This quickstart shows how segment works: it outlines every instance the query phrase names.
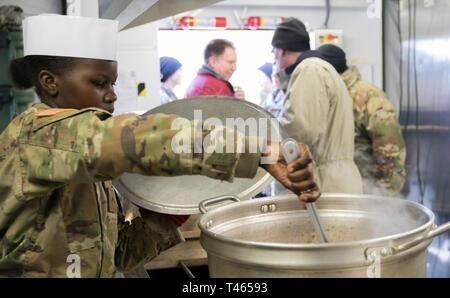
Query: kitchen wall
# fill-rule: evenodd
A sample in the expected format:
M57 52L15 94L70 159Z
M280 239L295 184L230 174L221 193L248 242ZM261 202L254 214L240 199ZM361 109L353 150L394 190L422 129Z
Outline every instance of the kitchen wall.
M449 85L450 73L450 20L448 16L450 12L450 2L445 0L426 1L422 0L408 1L391 1L386 1L385 8L385 74L386 89L391 98L399 98L400 118L407 147L407 184L402 194L410 200L421 203L434 211L436 215L436 222L440 224L450 220L450 146L450 89ZM428 274L434 277L450 277L450 239L447 233L435 239L429 249Z

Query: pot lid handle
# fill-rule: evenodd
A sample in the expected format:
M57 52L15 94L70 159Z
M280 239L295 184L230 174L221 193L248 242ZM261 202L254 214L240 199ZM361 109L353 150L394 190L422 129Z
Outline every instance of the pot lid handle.
M210 205L226 201L229 201L240 202L240 200L237 196L233 195L227 195L225 196L221 196L214 198L203 200L203 201L199 203L199 209L202 214L204 214L208 211L206 207L208 205Z

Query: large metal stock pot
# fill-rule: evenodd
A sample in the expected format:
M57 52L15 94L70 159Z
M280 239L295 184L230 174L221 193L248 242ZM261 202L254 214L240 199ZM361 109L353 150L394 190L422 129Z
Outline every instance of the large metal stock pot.
M438 227L434 226L434 214L424 206L404 200L363 195L324 194L317 202L320 217L330 242L323 244L319 243L307 213L300 205L296 196L278 196L232 203L224 205L226 200L239 201L238 197L228 196L204 201L200 205L200 210L203 214L199 224L201 231L201 243L208 255L210 277L426 277L427 248L434 237L450 229L450 222ZM212 207L220 202L220 206Z

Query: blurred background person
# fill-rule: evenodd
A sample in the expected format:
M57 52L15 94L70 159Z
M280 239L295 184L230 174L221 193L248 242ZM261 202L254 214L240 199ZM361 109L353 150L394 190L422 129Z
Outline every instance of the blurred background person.
M205 64L201 67L196 76L186 91L186 97L216 95L220 95L234 97L241 100L245 100L245 94L241 87L233 87L229 81L236 69L237 57L234 45L231 42L224 39L214 39L208 43L204 51L204 60Z
M271 63L265 63L259 67L258 70L258 84L260 88L260 93L259 91L260 99L260 103L259 105L264 108L266 105L271 96L273 88L272 75L272 68L273 64Z
M283 112L279 121L288 135L293 138L309 145L318 167L318 179L323 192L346 193L360 194L363 190L361 176L354 160L354 124L351 98L343 81L333 66L310 49L310 37L303 22L290 16L277 26L272 39L273 52L277 66L284 72L285 76L280 76L282 90L287 82L287 87Z
M384 92L373 84L363 80L359 70L356 66L347 66L346 52L334 45L328 44L320 47L318 51L341 75L353 100L353 110L355 126L355 150L354 159L362 176L364 193L397 196L404 186L406 176L405 169L406 149L404 140L394 107Z
M279 119L282 115L284 108L284 102L285 94L281 87L279 74L280 70L274 63L272 66L272 76L273 88L271 93L268 97L265 107L266 111L272 114L275 118Z
M181 84L182 78L182 64L175 58L165 56L160 58L160 68L161 84L160 93L161 105L178 99L176 95L173 91L175 87Z

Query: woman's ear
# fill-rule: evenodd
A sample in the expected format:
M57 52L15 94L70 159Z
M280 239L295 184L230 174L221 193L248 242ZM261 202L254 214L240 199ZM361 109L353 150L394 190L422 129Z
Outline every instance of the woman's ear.
M48 71L44 70L43 70L39 72L38 79L40 84L45 92L49 94L50 96L55 97L57 96L59 92L57 84L57 79L56 75Z

